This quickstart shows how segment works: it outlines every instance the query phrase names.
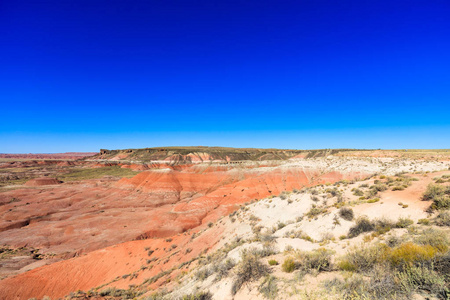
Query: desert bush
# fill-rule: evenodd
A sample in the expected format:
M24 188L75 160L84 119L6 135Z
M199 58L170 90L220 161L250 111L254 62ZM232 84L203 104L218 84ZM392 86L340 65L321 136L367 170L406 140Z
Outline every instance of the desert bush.
M375 203L380 201L380 199L378 198L374 198L370 199L366 202L369 203Z
M359 189L356 189L353 191L353 195L360 197L358 196L363 196L364 194L364 192L363 191Z
M403 186L394 186L392 189L392 191L400 191L405 189L405 187Z
M278 261L274 260L276 259L272 259L268 261L268 264L272 266L277 265L278 265Z
M450 251L447 252L442 254L438 254L435 258L433 263L434 269L435 270L442 275L449 276L450 276Z
M347 277L343 280L336 278L324 282L324 287L328 290L337 290L341 292L341 297L338 299L351 300L382 300L393 299L391 300L408 299L400 294L394 278L391 274L385 274L385 276L372 276L370 280L366 279L359 274L351 274L353 276Z
M328 188L330 189L326 189L326 192L330 194L333 197L335 197L339 195L340 193L339 191L336 187L332 189Z
M300 230L289 230L284 233L283 237L288 238L302 238L303 234L304 235L302 231Z
M229 272L236 264L234 260L230 259L226 259L225 261L221 263L217 263L213 264L212 268L212 272L217 274L215 280L217 281L227 276Z
M432 209L437 209L435 210L444 209L450 209L450 196L446 195L442 195L433 199Z
M369 272L370 279L369 283L366 289L368 293L372 299L398 299L407 298L402 293L401 289L397 283L398 281L394 273L390 267L386 265L381 265L379 264L374 266L374 268Z
M279 222L281 221L277 222L277 224L278 230L283 228L287 225L283 222Z
M375 229L375 225L366 217L361 217L356 220L356 224L349 229L349 231L348 236L351 238L355 237L362 233L372 231Z
M401 244L404 240L403 237L399 237L394 235L390 236L388 236L385 240L387 245L392 248L397 246Z
M257 240L260 240L262 242L272 242L277 238L269 232L266 232L261 234L262 233L257 234Z
M193 294L185 295L180 298L182 300L211 300L212 298L212 294L208 291L200 292Z
M312 201L317 202L320 200L319 197L315 196L312 196L311 199Z
M309 218L313 218L323 213L327 212L327 209L323 207L318 207L314 205L313 205L310 210L306 214Z
M388 256L389 250L390 250L388 246L384 244L368 245L363 244L359 247L355 247L348 251L347 255L339 261L338 265L341 270L350 271L367 272L371 270L376 264L384 263Z
M395 227L398 228L405 228L413 224L414 222L414 221L408 218L400 217L398 221L395 223Z
M431 208L432 210L445 209L449 209L450 207L450 186L445 186L433 184L429 184L422 198L422 199L426 201L431 200L433 201Z
M429 245L437 249L440 253L444 253L448 251L449 241L447 236L441 232L437 230L430 228L425 230L421 233L421 234L416 237L415 236L414 242L415 242L421 245Z
M417 289L425 290L430 292L434 294L444 294L446 291L446 281L444 277L438 273L424 266L411 266L400 272L398 272L396 277L398 278L399 285L406 294L410 294Z
M195 278L202 281L209 277L209 276L213 274L213 269L208 267L203 267L195 273Z
M425 218L421 219L419 219L417 223L418 224L424 225L428 225L430 224L430 220Z
M450 213L447 211L441 211L436 218L436 225L441 226L450 226Z
M429 184L425 192L422 197L423 200L426 201L432 200L436 197L441 195L445 193L446 188L444 186L440 185L433 184Z
M281 267L284 272L290 273L294 271L296 267L296 264L293 258L291 257L289 257L285 259Z
M367 193L366 197L368 198L372 198L374 197L378 194L378 190L370 188L367 192L366 195ZM361 196L360 199L362 198Z
M353 220L354 216L354 213L352 209L350 208L342 207L339 211L339 216L345 220L349 221Z
M393 249L389 254L389 259L391 264L395 267L403 269L408 266L412 266L417 263L423 263L429 261L435 257L438 251L437 249L430 245L419 245L409 242L400 245Z
M381 184L376 184L371 186L369 189L374 190L378 192L385 191L388 189L387 185L385 184L379 183Z
M434 247L429 244L442 244L442 241L436 241L436 232L427 232L421 235L424 244L415 244L411 242L403 243L390 248L386 245L381 243L370 246L363 246L359 248L353 248L339 261L338 265L341 270L361 272L370 277L370 281L368 285L361 280L355 281L349 285L347 281L343 282L338 280L333 283L336 285L344 286L359 296L365 295L362 299L410 299L412 293L418 290L424 290L432 293L442 298L447 298L450 294L447 281L450 270L450 252L440 252L438 248Z
M264 280L259 287L258 290L265 298L270 299L277 299L278 294L278 290L277 281L276 277L269 275L267 275L264 279Z
M264 242L263 244L263 248L256 253L262 257L264 257L269 256L277 253L277 251L275 248L274 244L271 242Z
M333 251L324 248L320 248L318 249L304 254L302 258L302 264L303 268L307 270L328 271L331 269L331 260L333 252Z
M132 299L137 297L141 295L142 293L143 292L139 292L134 289L128 289L128 290L112 288L108 288L104 290L103 290L98 293L99 296L103 296L122 297L122 299Z
M258 255L254 254L254 252L250 251L243 251L241 255L243 260L238 264L235 278L233 282L232 289L232 294L235 295L242 285L253 280L257 280L263 276L267 275L270 271L268 267L261 262Z

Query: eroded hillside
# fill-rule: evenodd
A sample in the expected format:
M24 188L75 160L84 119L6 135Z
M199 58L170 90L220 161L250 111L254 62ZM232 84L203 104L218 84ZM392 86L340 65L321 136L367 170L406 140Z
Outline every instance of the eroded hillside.
M334 261L346 253L347 249L371 234L351 235L351 229L365 215L376 229L380 220L389 219L390 233L403 235L405 230L396 225L401 218L416 223L426 219L435 223L436 213L426 213L431 201L420 201L427 185L437 176L445 177L448 173L427 174L450 168L449 160L436 158L414 159L402 157L341 157L328 152L276 154L283 159L258 160L268 152L250 159L227 160L226 156L206 156L196 161L186 153L182 159L174 159L173 154L167 153L156 160L139 161L116 157L124 152L98 154L96 158L70 165L47 164L40 167L32 163L29 170L23 166L20 172L45 172L57 181L40 181L35 179L4 186L0 193L1 224L0 239L6 254L1 275L7 278L0 281L0 299L24 299L47 296L56 299L66 296L74 298L131 297L174 299L203 290L215 299L258 299L268 296L258 288L265 285L278 286L277 299L297 297L300 290L309 293L310 281L316 281L309 271L299 268L301 254L295 251L332 251L330 267L325 273L317 272L317 276L337 275L338 280L344 280ZM292 274L280 271L280 265L272 265L264 276L253 278L237 289L235 281L242 265L245 249L252 252L264 251L253 258L266 264L270 260L281 262L288 256L295 258L295 270L302 270L304 280L290 286ZM351 208L353 216L350 220L342 216L342 208ZM369 241L383 241L379 236L373 236ZM5 171L14 173L14 167L8 166ZM69 294L78 290L86 291L76 294Z

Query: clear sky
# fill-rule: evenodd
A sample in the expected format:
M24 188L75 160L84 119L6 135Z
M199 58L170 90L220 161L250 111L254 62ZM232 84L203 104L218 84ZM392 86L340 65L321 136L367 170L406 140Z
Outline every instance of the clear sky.
M260 1L175 1L168 0L122 1L70 0L30 1L2 0L0 6L0 153L96 151L100 148L128 148L179 145L297 148L450 148L450 0L342 1Z

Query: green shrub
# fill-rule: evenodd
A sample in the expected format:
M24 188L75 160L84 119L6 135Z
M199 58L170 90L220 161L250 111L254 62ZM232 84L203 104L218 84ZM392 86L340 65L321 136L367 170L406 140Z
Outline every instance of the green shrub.
M351 238L355 237L362 233L372 231L375 229L375 225L366 217L361 217L356 220L356 224L349 229L349 231L348 236Z
M432 200L436 197L441 195L445 193L446 188L444 186L440 185L433 184L429 184L425 192L422 197L423 200L426 201Z
M278 261L277 261L273 259L272 259L268 261L268 264L272 266L277 265L278 265Z
M378 198L372 198L374 199L370 199L366 202L369 203L374 203L379 202L380 199Z
M193 294L185 295L180 298L183 300L208 300L212 299L212 294L208 291L206 292L201 292Z
M203 268L199 270L195 273L195 278L202 281L209 277L209 276L213 274L213 272L212 268L206 267Z
M284 272L290 273L294 271L296 267L296 264L293 258L291 257L289 257L285 259L281 267Z
M352 276L344 281L336 279L326 283L344 291L344 299L410 299L412 294L418 290L422 290L433 293L440 298L446 299L450 294L448 287L448 274L450 274L450 253L445 248L439 249L442 245L446 245L446 236L435 230L426 230L416 238L417 245L411 242L399 244L395 241L393 249L382 243L370 246L363 245L359 247L352 248L338 263L339 269L354 272L361 272L370 277L369 281L357 276ZM358 297L350 297L349 295Z
M449 209L450 207L450 186L445 186L433 184L429 184L422 198L423 200L427 201L432 200L433 202L431 206L431 209Z
M381 299L385 300L390 299L394 300L404 299L408 299L400 294L399 288L396 284L394 276L387 269L382 269L381 271L371 275L370 281L359 274L353 274L349 277L347 277L343 280L336 278L332 280L325 281L324 286L327 290L335 290L340 291L341 295L338 299L351 300L376 300Z
M264 279L264 280L259 287L258 290L265 298L270 299L277 299L278 294L278 290L277 281L276 277L269 275L267 275Z
M405 189L405 187L403 186L394 186L392 189L392 191L400 191Z
M450 213L447 211L441 211L436 218L436 225L441 226L450 226Z
M331 268L331 259L333 252L333 251L324 248L320 248L318 249L304 254L303 256L302 263L303 267L307 270L314 269L312 270L323 271L329 271Z
M273 241L264 241L263 243L263 247L262 249L257 251L257 254L263 257L269 256L274 254L277 253L277 249L276 251L274 244L271 242Z
M254 251L244 251L241 256L242 256L242 261L238 264L235 278L233 282L232 289L232 293L234 296L244 283L251 281L256 280L268 274L270 270L267 266L261 263L259 256L254 253Z
M449 241L447 235L446 235L439 231L431 228L425 230L419 235L413 241L421 245L429 245L437 249L440 253L444 253L448 251Z
M378 192L385 191L388 189L387 185L385 184L375 184L370 187L370 189Z
M435 210L444 209L450 209L450 197L447 195L440 195L433 199L432 209L437 209Z
M385 240L387 245L392 248L397 246L401 244L404 240L404 238L399 236L391 235L392 236L388 236Z
M220 263L214 263L212 267L212 273L216 273L216 277L215 280L218 281L223 278L227 276L229 272L236 264L233 259L226 259L224 262Z
M434 270L441 274L446 276L450 276L450 251L447 251L447 252L439 254L435 257L433 264L434 264Z
M312 201L317 202L321 200L316 196L312 196L311 199Z
M356 189L353 191L353 195L360 197L358 196L363 196L364 194L364 192L363 191L359 189Z
M370 298L375 300L382 299L402 299L403 297L401 290L397 283L397 279L394 273L388 265L384 264L378 264L369 272L370 280L366 286L366 290L370 296Z
M428 225L430 224L430 220L425 218L421 219L419 219L417 223L423 225Z
M286 224L282 222L278 222L277 225L278 230L279 230L285 227L286 225Z
M371 270L375 265L386 261L390 250L388 246L384 244L368 245L363 244L359 247L354 247L340 260L338 264L339 268L346 271L350 271L367 272Z
M306 216L310 217L308 218L313 218L323 213L327 212L327 209L322 207L318 207L314 205L313 205L309 212L306 213Z
M435 257L438 251L437 249L430 245L418 245L410 242L402 244L395 248L389 253L389 257L390 263L394 266L403 268L407 266L412 266L416 263L424 262L429 261Z
M434 271L424 266L411 266L402 271L397 274L398 281L400 286L405 293L410 294L417 289L425 290L435 294L442 294L447 289L445 288L446 282L445 277Z
M387 219L383 218L381 218L371 223L373 223L375 227L374 230L380 235L390 231L392 228L396 227L396 224Z
M343 219L349 221L353 220L354 216L354 213L352 209L350 208L342 207L339 211L339 216Z
M405 228L413 224L414 222L414 221L408 218L404 218L402 217L396 222L395 227L398 228Z

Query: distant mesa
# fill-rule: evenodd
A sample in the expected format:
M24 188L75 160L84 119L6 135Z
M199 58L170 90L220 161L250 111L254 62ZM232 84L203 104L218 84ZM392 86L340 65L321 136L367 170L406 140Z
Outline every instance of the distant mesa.
M67 152L65 153L40 153L18 154L12 154L0 153L0 158L17 159L60 159L58 160L70 159L74 160L83 158L95 155L98 153L90 152Z
M63 182L55 178L41 177L43 178L38 178L32 179L26 182L25 185L28 186L38 186L53 185L62 183Z

